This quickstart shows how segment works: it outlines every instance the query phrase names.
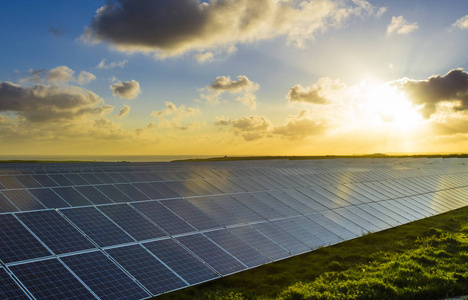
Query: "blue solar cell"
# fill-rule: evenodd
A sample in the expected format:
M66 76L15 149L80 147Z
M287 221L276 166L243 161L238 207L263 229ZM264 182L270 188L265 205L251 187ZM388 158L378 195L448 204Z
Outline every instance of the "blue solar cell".
M0 260L6 263L30 259L52 255L23 225L12 215L0 215Z
M136 201L149 200L149 197L147 196L132 185L133 184L128 183L126 184L116 184L115 187L116 187L130 197L131 200L132 198L132 201Z
M57 208L70 207L70 205L63 200L60 196L55 193L52 189L48 188L44 188L40 189L29 189L28 191L32 194L43 204L48 208Z
M52 188L52 190L60 196L68 203L73 206L86 206L94 204L92 203L81 194L77 191L71 187L62 187L60 188Z
M151 296L146 292L122 270L103 254L103 252L95 251L92 252L65 257L61 258L70 269L97 295L103 300L108 299L116 300L117 299L139 299Z
M174 241L170 239L169 239L142 244L168 266L186 280L190 284L195 284L219 277L216 273Z
M56 259L49 259L9 267L16 276L31 293L36 299L95 299L94 295L69 271Z
M3 190L2 193L17 207L21 210L23 211L32 210L37 210L44 209L45 207L35 199L25 190Z
M100 185L95 187L104 194L114 202L119 203L126 202L130 202L135 201L114 186L112 185Z
M0 213L18 211L18 208L17 208L4 196L0 192Z
M80 176L84 179L90 184L102 184L103 182L98 178L97 178L95 174L89 173L82 173L78 176Z
M109 184L117 182L107 174L105 173L95 173L94 175L101 181L106 184Z
M154 296L168 291L181 288L188 285L145 249L139 245L131 245L133 246L120 247L107 250L105 251L113 258L134 277L150 291Z
M252 227L253 227L284 248L288 250L291 254L295 255L310 251L310 248L295 238L278 227L269 222L265 222L263 223L253 224Z
M68 218L89 237L100 246L103 247L120 244L129 243L135 240L116 225L103 214L93 207L65 209L60 211Z
M294 217L293 219L286 219L276 220L271 223L280 228L292 236L306 245L312 249L315 249L321 246L323 246L323 242L315 235L293 221Z
M349 240L357 237L359 234L351 232L351 231L345 228L328 218L321 214L324 212L320 213L317 213L312 215L308 215L307 218L308 218L326 229L344 240Z
M28 300L30 299L27 295L7 272L6 270L0 267L0 299L17 300Z
M245 222L250 222L265 221L265 218L264 218L246 206L237 201L230 196L214 196L209 198L215 203L244 221Z
M44 187L54 187L59 185L47 175L31 175L31 177L32 177L37 181Z
M290 256L290 253L288 251L277 244L258 231L249 226L242 226L240 227L231 228L230 230L239 237L251 245L256 249L272 260L276 260L284 258Z
M167 207L182 218L191 225L199 230L203 230L213 228L222 227L210 218L197 208L185 200L183 199L176 199L174 200L165 200L160 203Z
M151 199L160 199L169 198L154 188L148 183L143 183L139 182L141 183L133 183L133 187L134 186L139 190L149 197Z
M176 198L181 197L181 195L167 186L165 183L161 182L150 182L149 184L155 189L159 192L165 197L163 198Z
M7 176L0 176L0 184L6 188L7 189L20 189L25 187L12 176L5 175Z
M60 174L49 174L48 176L56 182L57 182L59 186L74 186L75 184L66 177L64 175Z
M54 210L48 210L46 211L40 211L17 214L18 218L37 236L55 253L59 254L78 251L96 247L91 242L84 237L81 233Z
M244 221L229 211L216 204L210 197L203 197L201 198L197 198L187 199L190 203L194 205L216 221L220 224L226 226L245 223Z
M160 202L152 201L150 202L146 202L134 203L130 204L137 209L162 228L171 235L175 235L185 233L196 231L196 229L190 225L178 216L176 215L164 206L159 203Z
M250 246L229 231L225 229L222 230L212 231L205 233L205 237L206 236L220 246L226 250L232 255L248 267L254 267L271 261L265 257L255 249Z
M322 241L322 245L326 245L333 244L343 241L342 239L330 231L319 225L308 218L304 216L298 217L290 219L295 223L314 235L321 241Z
M100 204L106 204L113 203L110 199L94 187L92 186L79 186L74 188L76 189L76 190L85 196L88 200L97 205Z
M27 188L32 188L41 187L43 186L34 179L34 178L29 175L17 175L15 176L14 176L18 181L22 183L22 185L26 187Z
M66 174L62 175L64 176L69 180L75 185L88 185L89 183L82 177L78 174L75 174L71 173L70 174Z
M272 208L264 204L264 203L248 194L234 194L230 196L242 204L249 208L266 219L273 219L280 218L284 217L284 216L280 214Z
M162 231L151 222L149 221L131 207L125 204L119 205L112 205L102 206L98 208L103 212L117 224L122 228L134 238L139 241L144 240L166 236Z
M177 238L177 240L194 253L206 262L218 272L222 275L226 275L246 269L247 268L243 265L233 257L202 235L200 234L196 234L194 235L185 236Z
M118 173L114 172L112 173L106 173L109 177L113 179L116 183L121 183L128 182L128 179L127 179Z
M164 183L173 190L184 197L189 197L196 196L200 195L200 194L199 194L188 187L185 181L169 181ZM202 193L201 195L207 195L206 194L206 193Z

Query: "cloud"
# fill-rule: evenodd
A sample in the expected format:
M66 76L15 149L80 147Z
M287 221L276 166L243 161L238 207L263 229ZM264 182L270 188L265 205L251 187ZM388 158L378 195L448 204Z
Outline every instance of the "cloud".
M242 137L246 141L251 141L258 140L265 137L269 132L272 126L271 121L267 118L262 116L253 115L230 121L232 120L228 118L224 117L217 117L217 121L215 123L216 126L227 126L230 128L229 132L234 135Z
M393 34L393 33L402 34L408 34L414 31L419 28L417 22L411 23L411 24L401 16L397 17L393 16L391 22L387 27L386 35L389 36Z
M43 77L44 77L47 72L47 70L45 69L41 69L39 70L35 69L32 69L28 70L28 72L31 76L24 78L19 79L19 82L22 83L32 82L33 83L43 83L44 81Z
M186 107L185 105L178 106L173 103L167 100L165 103L166 108L162 110L158 111L153 111L151 114L152 117L159 118L159 122L156 126L163 129L174 129L185 130L192 129L192 130L201 128L206 124L199 122L194 122L188 125L182 125L182 120L188 117L198 115L202 112L197 108Z
M96 76L93 74L85 71L81 71L79 75L76 81L77 81L78 84L83 85L87 84L96 79Z
M468 15L464 15L466 16L459 18L452 26L454 29L455 27L463 30L468 29Z
M329 126L323 123L303 117L299 114L298 116L290 117L286 124L281 126L278 126L273 129L272 133L292 139L302 139L309 136L320 135L326 132Z
M41 84L37 84L31 87L25 87L9 82L0 82L0 112L13 112L24 122L34 122L38 123L45 122L60 122L64 121L71 122L82 118L86 116L101 116L111 111L114 107L103 104L103 100L93 93L78 87L69 86L65 87L50 86Z
M257 105L255 91L259 90L259 84L252 81L245 75L238 75L237 80L233 80L228 76L218 76L211 84L211 85L199 90L200 92L200 98L205 100L209 103L215 104L220 102L220 98L223 93L236 94L240 94L235 100L251 108L251 109L255 109Z
M209 51L210 52L201 53L194 55L194 57L199 63L203 63L212 61L214 58L214 53Z
M52 83L67 83L75 80L74 77L74 71L66 66L59 66L55 68L50 70L48 76L48 81Z
M423 115L428 118L435 113L439 104L447 101L456 104L453 108L456 110L468 111L468 73L461 69L453 69L443 76L438 75L429 77L427 80L414 80L406 78L396 81L392 83L405 92L409 99L414 103L418 105L424 105L423 111Z
M111 62L108 64L106 64L106 59L102 59L98 65L97 64L96 68L101 69L112 69L118 67L123 69L128 62L128 60L116 61Z
M129 99L129 100L134 99L141 93L140 86L138 82L134 80L130 80L132 81L121 82L111 85L110 87L112 91L114 96L119 96L120 98Z
M355 16L381 16L384 12L383 8L377 9L365 0L344 1L322 0L287 1L281 0L259 0L255 1L245 0L225 0L201 2L197 0L161 0L157 1L137 0L113 0L98 9L90 26L85 29L82 39L91 43L105 42L122 51L157 53L160 57L171 56L178 56L190 51L201 51L225 48L240 43L250 43L279 36L287 36L288 43L301 47L331 26L338 27L344 26L347 20Z
M119 113L118 118L122 118L126 116L130 113L131 107L127 105L124 104L122 109L121 109Z
M332 95L334 91L346 88L346 85L339 80L335 79L327 78L320 78L317 83L305 88L302 85L298 84L291 88L287 96L286 97L289 102L299 102L317 104L329 104L331 100Z

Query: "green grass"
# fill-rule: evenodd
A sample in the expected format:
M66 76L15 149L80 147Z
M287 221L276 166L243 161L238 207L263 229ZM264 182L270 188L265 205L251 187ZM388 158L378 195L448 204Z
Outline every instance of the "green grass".
M463 208L458 210L373 234L367 234L359 238L328 247L318 249L312 252L236 274L197 286L163 295L157 299L207 299L211 300L232 299L296 300L305 299L438 299L468 294L468 208Z

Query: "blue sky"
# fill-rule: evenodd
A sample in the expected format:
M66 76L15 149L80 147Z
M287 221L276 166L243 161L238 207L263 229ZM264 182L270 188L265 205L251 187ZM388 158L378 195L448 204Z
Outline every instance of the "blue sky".
M13 1L3 4L0 12L2 44L0 51L0 128L1 154L215 154L273 155L344 154L379 152L457 152L467 148L468 116L465 111L468 88L465 78L468 67L468 1L440 1L314 0L300 1L262 0L252 4L245 0L221 0L204 4L194 0L162 1L122 0L118 2L92 1ZM436 99L424 95L420 87L432 88L438 81L430 80L430 76L439 76L442 83L450 87L452 78L461 78L461 85L451 92ZM461 68L450 77L445 74Z

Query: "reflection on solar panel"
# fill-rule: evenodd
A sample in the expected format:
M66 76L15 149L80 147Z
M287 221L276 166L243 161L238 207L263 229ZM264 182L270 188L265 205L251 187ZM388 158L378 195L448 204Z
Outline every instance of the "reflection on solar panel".
M273 261L279 260L360 236L368 232L375 232L459 208L468 205L468 159L387 159L284 161L255 161L186 163L111 163L45 164L0 164L0 299L80 298L85 299L141 299L211 280Z

